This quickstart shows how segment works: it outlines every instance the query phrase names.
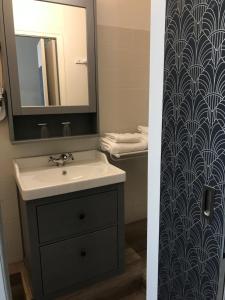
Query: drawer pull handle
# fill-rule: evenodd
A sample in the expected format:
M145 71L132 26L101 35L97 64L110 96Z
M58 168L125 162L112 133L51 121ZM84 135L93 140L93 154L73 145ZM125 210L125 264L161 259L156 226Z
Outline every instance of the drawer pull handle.
M81 257L86 257L87 255L87 251L84 249L82 249L80 253Z
M82 212L79 216L79 217L80 220L84 220L86 217L87 216L83 213Z

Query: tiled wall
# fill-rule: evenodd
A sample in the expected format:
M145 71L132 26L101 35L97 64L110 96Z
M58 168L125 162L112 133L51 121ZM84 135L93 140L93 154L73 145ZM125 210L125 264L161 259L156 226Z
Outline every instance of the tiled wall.
M99 91L100 127L101 133L108 132L121 132L128 131L132 132L137 130L137 126L142 124L147 126L148 122L149 68L149 31L107 26L98 26L98 39L99 75ZM147 214L147 158L141 158L122 162L116 165L127 172L127 180L125 184L125 215L126 223L132 222L146 218Z
M117 131L136 130L137 125L143 124L147 125L148 121L149 70L150 22L150 0L144 0L140 1L136 0L97 0L98 44L99 76L99 95L100 101L99 105L100 113L100 126L101 132L112 131Z
M159 283L159 300L171 299L210 300L216 299L218 286L220 258L222 254L224 213L225 171L225 54L225 25L224 21L225 13L225 1L219 0L215 1L201 0L195 1L187 0L183 1L167 0L166 26L165 64L162 155L160 240ZM203 190L205 185L215 188L214 216L209 224L201 215Z
M100 0L97 1L98 39L99 81L99 98L100 120L100 127L101 133L108 132L113 132L136 131L139 124L148 125L149 83L149 54L150 34L149 30L150 26L150 0L143 0L141 3L137 0ZM125 185L125 204L126 224L147 217L147 158L141 158L122 162L116 165L127 171L127 181Z
M132 131L136 130L138 125L148 125L148 106L149 84L149 31L98 25L98 46L99 68L99 75L100 117L100 126L102 132L111 131L124 131L128 130Z

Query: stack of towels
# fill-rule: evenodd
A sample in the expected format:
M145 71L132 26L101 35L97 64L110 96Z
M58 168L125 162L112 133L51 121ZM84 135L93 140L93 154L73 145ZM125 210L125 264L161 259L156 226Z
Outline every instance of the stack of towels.
M101 147L102 151L105 151L110 153L111 154L118 154L135 152L147 150L148 148L148 127L140 126L138 126L138 132L136 133L106 133L104 137L101 138Z

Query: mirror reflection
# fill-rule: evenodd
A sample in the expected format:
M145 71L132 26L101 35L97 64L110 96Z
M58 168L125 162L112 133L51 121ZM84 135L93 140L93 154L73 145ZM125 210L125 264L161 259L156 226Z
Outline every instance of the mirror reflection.
M33 0L13 0L13 7L17 57L19 78L21 105L25 107L71 106L89 106L88 75L87 40L86 9L72 6Z

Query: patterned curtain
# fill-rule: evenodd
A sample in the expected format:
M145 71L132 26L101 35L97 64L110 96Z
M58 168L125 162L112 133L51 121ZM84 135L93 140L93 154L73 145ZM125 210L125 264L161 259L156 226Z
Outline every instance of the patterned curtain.
M161 191L160 247L159 256L159 300L175 299L184 300L213 300L217 298L220 264L223 254L224 201L225 193L225 0L168 0L166 14L165 57L163 119L162 144ZM210 222L203 217L202 212L203 191L205 186L209 186L215 189L213 215Z

